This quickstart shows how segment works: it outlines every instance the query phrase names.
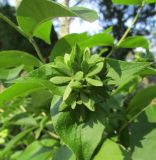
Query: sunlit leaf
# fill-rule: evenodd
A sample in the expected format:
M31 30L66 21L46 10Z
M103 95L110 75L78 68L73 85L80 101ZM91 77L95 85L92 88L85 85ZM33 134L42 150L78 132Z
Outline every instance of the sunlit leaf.
M122 41L122 42L119 46L119 48L136 48L141 47L147 50L149 50L149 45L148 40L141 36L135 36L133 37L129 37Z
M20 51L14 50L8 50L6 51L1 51L0 54L0 68L3 68L16 67L20 65L30 66L35 67L39 67L42 63L35 57L28 53Z
M107 139L103 144L99 151L94 158L94 160L100 160L104 159L109 160L130 160L129 153L125 150L117 143L109 139Z
M113 3L127 5L131 5L129 4L137 5L141 5L141 4L143 0L125 0L127 1L119 0L112 0L113 2ZM146 3L155 3L156 1L156 0L147 0Z
M3 91L0 95L0 106L6 106L8 102L9 102L15 98L17 97L26 95L34 91L39 89L46 88L50 90L52 92L50 93L59 94L57 95L61 94L61 91L52 83L46 80L36 79L30 79L26 80L22 80L20 83L16 83Z
M57 3L53 1L45 0L23 0L17 10L17 20L19 25L25 33L29 36L35 36L42 39L47 42L49 43L51 27L52 25L50 21L49 20L59 17L80 17L85 20L91 21L91 22L97 19L97 15L95 11L86 8L80 7L78 7L68 8Z

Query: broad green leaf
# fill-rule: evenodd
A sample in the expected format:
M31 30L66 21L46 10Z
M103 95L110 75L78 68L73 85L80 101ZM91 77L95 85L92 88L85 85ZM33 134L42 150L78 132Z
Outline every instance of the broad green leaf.
M33 36L37 37L38 38L43 39L46 43L51 44L51 39L50 38L52 25L52 21L51 20L46 22L45 22L38 26L35 30L33 34Z
M10 139L12 140L7 143L9 144L6 144L5 149L3 151L4 156L8 151L9 151L23 138L35 128L30 128L26 130L25 130L22 132L18 134L12 139Z
M141 4L143 0L124 0L126 1L120 0L112 0L113 2L113 3L125 5L131 5L129 4L136 5L141 5ZM156 1L156 0L146 0L146 3L155 3Z
M11 155L10 160L16 160L22 152L23 151L17 151L15 152Z
M147 115L148 122L152 123L156 123L156 102L155 101L156 99L154 99L152 103L150 105L145 111L146 117Z
M53 160L76 160L76 158L70 149L69 149L65 146L61 146L60 148L54 157Z
M48 24L47 21L48 21L55 18L62 17L80 17L83 19L91 22L97 19L98 18L96 12L87 8L79 7L68 8L57 3L49 0L23 0L17 10L17 20L19 25L25 33L29 36L36 36L48 42L49 42L49 39L51 27L50 21ZM42 32L38 32L41 31L41 30L43 29L43 31ZM43 32L45 30L46 28L46 32Z
M155 160L156 158L156 154L155 156L156 148L156 144L155 140L156 136L156 129L153 129L151 132L144 137L143 138L140 143L141 143L141 146L136 146L132 155L133 160L148 160L146 159ZM146 126L141 126L144 127Z
M111 59L106 59L106 63L108 67L108 72L107 76L113 79L110 81L109 82L118 86L125 84L130 79L135 75L137 75L137 73L141 71L147 67L150 66L150 63L142 62L129 62L117 60Z
M113 46L114 44L114 40L112 36L110 34L106 33L98 33L100 34L96 34L92 36L89 37L91 38L84 40L86 41L81 41L79 44L79 45L81 49L85 49L87 47L92 48L90 47L101 46Z
M146 159L155 160L156 158L156 154L155 156L156 148L156 140L155 142L156 134L156 125L155 123L151 123L146 116L145 112L143 112L138 118L131 126L130 142L132 151L132 156L131 156L133 160L148 160Z
M149 50L149 45L148 40L141 36L136 36L132 37L128 37L123 41L122 42L118 47L121 48L136 48L140 47L145 49L148 50Z
M151 86L147 88L143 89L136 94L131 100L129 103L128 107L127 112L128 115L127 115L129 119L133 118L137 116L148 107L154 98L156 98L156 86L154 85L155 86Z
M5 68L16 67L20 65L22 65L34 67L38 67L43 63L41 62L36 58L30 54L25 52L14 50L8 50L6 51L1 51L0 54L0 68Z
M65 53L70 53L70 52L75 45L77 43L82 50L88 47L91 48L91 47L104 46L113 46L114 44L114 40L112 36L109 34L104 32L102 33L96 34L92 36L88 36L86 33L76 34L71 34L64 37L57 42L53 49L51 53L51 61L53 61L56 56L64 56Z
M120 85L113 93L113 94L122 93L133 93L133 92L142 80L142 78L138 76L132 76L132 77L128 79L129 80L124 83L122 84L124 85Z
M17 67L12 69L1 69L0 67L0 79L6 80L10 80L16 78L24 68L24 65L21 65Z
M105 128L104 123L103 111L99 108L94 112L87 112L89 113L85 114L86 118L82 115L84 114L84 109L83 112L80 108L81 106L76 110L61 112L56 113L57 108L53 108L57 106L51 106L52 112L52 119L54 127L57 133L60 137L63 142L73 151L76 156L78 160L90 160L96 148L100 142ZM54 104L56 104L59 106L58 102ZM55 114L54 111L52 111L55 110Z
M140 72L138 73L142 76L150 76L151 75L156 76L156 69L151 67L148 67L146 68Z
M6 106L8 102L12 100L17 97L26 95L34 91L39 89L46 88L50 90L52 92L50 93L57 94L62 94L60 90L52 83L46 80L36 79L29 79L27 80L23 80L19 82L21 83L16 83L3 91L0 95L0 106Z
M18 157L17 160L22 160L20 159L25 160L47 160L51 158L52 158L56 151L56 148L52 148L54 147L52 146L56 144L56 141L48 139L50 140L46 141L49 142L47 143L52 142L51 145L53 145L49 147L47 146L42 142L44 140L40 141L35 141L28 146Z
M55 61L53 60L58 56L64 56L65 53L70 53L72 49L73 46L74 48L75 44L77 44L89 38L89 35L88 37L87 33L76 34L74 33L72 34L70 34L65 36L59 40L58 41L55 45L51 52L50 59L51 61Z
M102 81L90 78L87 77L86 80L88 84L95 86L103 86L103 82Z
M28 73L24 78L24 79L33 78L46 79L47 80L51 78L54 73L54 70L52 68L52 64L50 63L48 64L42 65L42 66Z
M130 160L129 153L127 151L123 149L123 147L117 143L109 139L107 139L103 144L99 151L96 155L93 160L125 160L123 159L127 160Z
M38 113L39 112L40 114L40 110L41 108L46 109L45 105L46 106L50 106L49 105L53 96L49 90L46 89L48 88L44 88L37 90L29 94L31 95L29 95L31 98L31 103L32 109L31 107L32 112Z
M74 13L74 17L79 17L84 20L91 22L93 22L98 19L98 15L97 15L96 11L83 7L72 7L68 9L72 9L70 10Z

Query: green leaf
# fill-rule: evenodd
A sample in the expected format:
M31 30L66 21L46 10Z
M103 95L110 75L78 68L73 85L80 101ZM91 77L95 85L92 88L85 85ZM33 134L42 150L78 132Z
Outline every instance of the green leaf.
M46 0L23 0L17 10L17 20L19 25L25 33L29 36L36 36L46 41L47 42L49 42L49 40L51 28L50 20L59 17L80 17L83 19L91 22L97 19L98 18L96 12L92 10L86 8L80 7L66 8L68 7L62 6L62 5L52 1Z
M89 69L89 65L86 60L83 60L81 66L82 70L84 74L87 74Z
M155 100L154 98L153 103L149 104L151 105L145 110L146 117L147 115L148 122L152 123L156 123L156 101L155 103L156 98Z
M155 142L156 134L156 128L155 130L156 125L155 123L151 123L147 118L145 112L143 112L138 118L136 122L131 125L130 143L131 145L132 152L132 156L131 156L133 160L145 160L149 159L151 160L155 160L156 156L155 154L156 150L156 140Z
M57 76L56 76L52 78L51 77L50 81L55 84L63 84L69 82L71 79L71 77Z
M92 48L90 47L103 46L113 46L114 44L114 39L110 34L104 32L104 33L95 34L95 35L89 37L91 38L84 40L86 41L81 41L79 44L79 45L81 49L85 49L87 47Z
M78 81L72 81L72 83L70 83L70 87L73 89L81 88L82 86L82 84Z
M103 144L99 151L96 155L93 160L103 160L101 159L106 160L130 160L130 158L128 152L121 147L122 146L109 139L107 139Z
M17 160L31 160L29 159L34 160L47 160L53 157L54 153L56 152L56 148L49 147L44 144L44 143L42 142L46 140L41 140L43 141L35 141L28 146L27 147L18 157ZM50 140L47 141L48 143L50 142L52 146L56 144L56 141L48 139Z
M136 146L132 156L133 160L148 160L146 159L155 160L156 158L156 154L155 156L156 148L156 144L154 139L156 138L156 129L153 129L150 133L146 135L142 141L139 143L141 143L141 147L137 146L139 147Z
M63 98L64 101L68 98L72 91L72 88L70 87L70 83L66 88L64 93Z
M21 83L17 83L4 90L0 95L0 106L6 106L8 102L12 100L17 97L26 95L34 91L39 89L46 88L50 90L51 92L51 93L60 95L60 94L62 95L61 91L52 83L46 80L36 79L30 79L26 80L23 80L19 82Z
M148 107L150 103L151 103L154 98L156 98L156 86L150 86L150 87L143 89L136 94L131 100L129 103L128 107L127 112L128 115L127 115L129 119L133 118L137 116L143 111L144 111L146 107Z
M133 37L128 37L123 41L122 42L118 47L121 48L136 48L141 47L147 50L149 50L149 44L148 40L141 36L135 36Z
M71 70L72 69L68 67L64 62L64 57L59 57L55 58L55 60L53 66L52 64L53 70L55 69L59 74L60 75L67 76L71 76L72 75Z
M6 144L6 146L3 151L4 156L8 151L9 151L23 138L35 128L30 128L22 132L15 136L12 140L7 143L9 144Z
M70 53L73 47L77 44L79 45L80 49L84 49L88 47L91 48L91 47L102 46L113 46L114 44L114 40L112 36L109 34L104 32L102 33L96 34L92 36L88 36L86 33L76 34L71 34L64 37L57 42L53 49L51 53L51 61L53 61L55 57L60 56L64 56L65 53Z
M50 38L51 32L52 24L51 20L43 23L40 23L42 24L37 27L36 28L33 34L33 36L37 37L38 38L43 39L47 44L51 44L51 39Z
M106 63L108 67L108 72L107 76L111 78L112 78L112 80L108 82L116 85L119 86L124 84L128 81L135 75L147 67L150 66L150 63L142 62L129 62L117 60L111 59L106 59Z
M135 91L140 82L141 82L142 78L138 76L134 76L130 78L129 78L127 82L126 80L125 84L124 82L122 86L121 84L113 93L113 94L122 93L133 93L133 91Z
M70 53L72 49L72 47L73 47L81 41L83 41L89 38L89 35L88 37L87 33L76 34L74 33L75 34L70 34L65 36L58 41L55 45L51 52L50 59L51 61L55 61L53 60L58 56L64 56L65 53Z
M98 19L98 15L97 15L96 11L89 9L88 9L84 7L72 7L70 8L73 13L74 13L76 17L80 17L80 18L90 22L93 22Z
M10 80L16 78L20 73L23 69L24 67L25 66L21 65L20 66L13 69L0 69L0 79L6 80Z
M150 75L156 76L156 69L155 69L151 67L148 67L146 68L139 73L141 76L152 76Z
M85 74L81 71L79 71L74 75L74 79L78 81L82 80L84 75Z
M0 68L3 68L16 67L20 65L22 65L34 67L38 67L43 63L41 62L36 58L30 54L25 52L13 50L8 50L6 51L1 51L0 54Z
M52 64L50 63L48 64L42 65L42 66L28 73L23 79L33 78L46 79L47 80L51 78L52 76L53 74L54 76L54 70L52 68Z
M131 5L129 4L137 5L141 5L143 0L125 0L127 1L119 0L112 0L113 2L113 3L125 5ZM156 0L146 0L146 3L155 3L156 1Z
M80 96L83 104L91 111L95 111L95 107L94 104L95 104L94 100L90 99L92 98L86 97L88 96L82 93L80 93Z
M54 159L52 160L76 160L76 158L70 149L69 149L65 146L61 146L60 148L54 157Z
M84 117L84 121L79 117L83 117L84 111L84 110L81 112L78 107L78 110L75 109L75 110L63 112L59 112L58 114L53 114L52 120L53 122L54 127L57 133L66 145L73 151L76 156L78 160L90 160L96 148L100 142L104 131L105 126L104 125L104 120L103 113L99 107L95 112L88 112L87 115L85 113L86 119Z
M15 115L12 119L11 117L10 124L16 125L27 126L37 126L37 122L34 117L33 119L33 116L32 116L27 113L22 113Z
M88 74L86 75L90 77L91 76L93 76L99 73L99 71L100 73L103 68L104 64L104 62L99 62L101 63L98 63L95 65L90 69Z
M103 86L103 82L102 81L90 78L87 77L86 80L88 84L95 86Z

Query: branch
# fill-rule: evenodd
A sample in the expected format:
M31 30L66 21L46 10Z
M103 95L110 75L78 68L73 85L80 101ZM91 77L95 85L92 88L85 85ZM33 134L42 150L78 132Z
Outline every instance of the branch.
M132 22L131 26L128 28L127 29L124 34L119 41L116 46L112 48L111 52L109 53L107 57L109 58L113 53L116 49L117 48L118 48L123 41L127 36L133 27L134 25L137 21L140 15L145 4L145 1L147 0L143 0L143 1L137 13Z
M31 43L35 50L40 60L44 63L45 63L45 61L40 51L40 50L35 41L32 37L30 37L26 34L22 31L24 30L22 30L13 22L4 15L1 13L0 14L0 19L1 19L8 24L13 28L24 37Z

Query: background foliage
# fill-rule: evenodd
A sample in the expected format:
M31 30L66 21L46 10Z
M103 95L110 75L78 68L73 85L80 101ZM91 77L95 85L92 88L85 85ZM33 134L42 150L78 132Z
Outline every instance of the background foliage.
M155 160L155 140L156 134L155 130L156 108L156 87L155 82L150 80L154 78L156 74L155 63L150 50L150 46L148 40L144 37L140 35L132 35L137 33L137 28L132 29L139 16L151 16L155 13L154 6L155 0L149 0L145 1L137 0L130 0L124 1L118 0L114 0L110 3L98 2L107 6L105 10L109 9L115 14L114 18L123 25L116 30L116 23L113 27L113 30L109 28L100 33L90 35L86 33L74 34L69 34L57 40L57 36L52 25L51 19L58 17L78 17L84 20L91 22L98 18L97 13L95 11L82 7L66 7L52 1L46 0L23 0L17 10L15 19L14 14L15 10L8 6L2 6L0 14L0 26L2 30L0 41L1 48L0 55L0 80L1 84L0 103L0 158L3 160L58 160L62 159L67 160L99 160L103 159L110 160L114 159L119 160L146 160L148 159ZM135 53L134 61L129 62L121 60L124 56L118 52L122 49L126 53L139 47L145 49L144 53ZM134 13L137 11L132 24L128 29L125 25L124 16L125 9L129 13L129 5L134 5ZM112 20L113 24L112 15L107 17L107 11L105 17ZM119 59L109 58L114 56ZM119 16L115 13L119 11ZM99 46L99 52L96 50Z

